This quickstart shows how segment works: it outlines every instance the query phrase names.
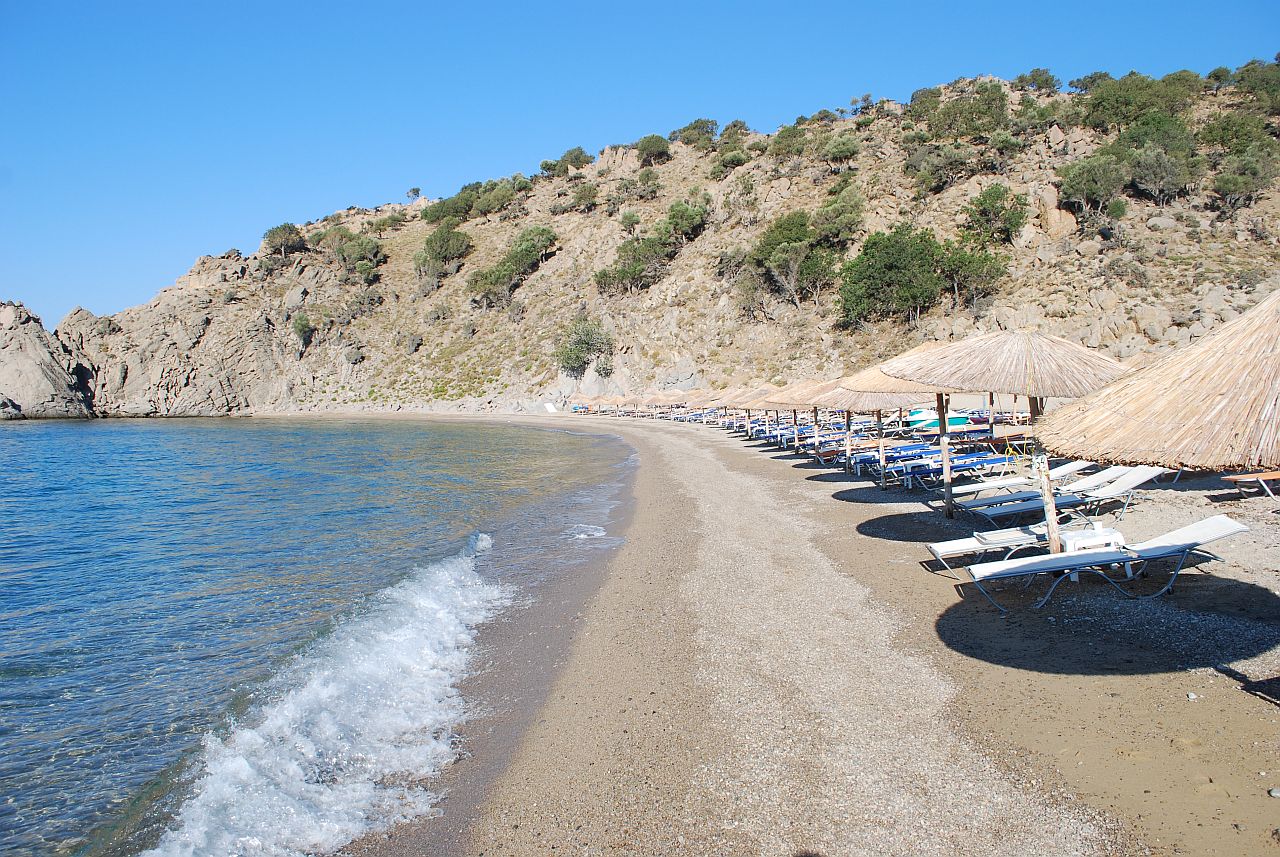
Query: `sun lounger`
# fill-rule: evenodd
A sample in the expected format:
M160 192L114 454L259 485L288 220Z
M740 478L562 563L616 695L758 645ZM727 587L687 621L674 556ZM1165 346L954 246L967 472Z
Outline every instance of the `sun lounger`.
M984 585L1000 580L1032 577L1042 574L1060 574L1043 597L1033 606L1042 608L1062 581L1083 572L1097 575L1127 597L1156 598L1171 590L1188 556L1194 552L1201 552L1215 559L1219 558L1201 549L1208 543L1246 531L1248 527L1224 515L1217 515L1139 543L1126 545L1121 549L1104 548L974 564L964 569L969 578L955 585L958 592L965 585L974 585L1003 615L1008 611L995 601ZM1178 561L1167 583L1159 591L1148 596L1137 596L1122 587L1103 570L1113 566L1124 566L1127 577L1133 577L1132 566L1139 563L1144 569L1149 562L1176 557Z
M1232 483L1240 493L1242 498L1244 494L1244 486L1249 485L1258 488L1264 493L1274 499L1279 499L1267 482L1280 481L1280 469L1275 471L1230 475L1222 477L1225 481Z
M1010 476L953 486L953 495L966 494L975 494L987 490L1003 490L1020 488L1033 482L1034 477L1030 475L1024 476ZM1094 462L1082 461L1070 461L1049 470L1050 479L1056 484L1064 481L1075 474L1092 466Z
M1138 466L1101 487L1090 490L1079 489L1079 482L1071 484L1071 492L1086 497L1087 507L1097 510L1104 502L1123 499L1123 505L1116 519L1121 521L1132 500L1137 488L1165 473L1173 472L1165 468L1150 466Z

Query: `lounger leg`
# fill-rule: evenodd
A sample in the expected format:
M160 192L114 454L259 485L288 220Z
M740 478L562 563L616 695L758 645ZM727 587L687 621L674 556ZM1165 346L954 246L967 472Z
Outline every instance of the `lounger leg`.
M1136 596L1145 600L1159 597L1173 590L1173 588L1181 569L1189 555L1190 551L1186 551L1180 557L1177 564L1172 573L1168 583L1157 592L1147 596Z
M1008 613L1007 609L1000 605L980 583L974 580L966 581L962 584L956 584L955 588L959 594L963 597L963 592L961 586L965 584L971 584L976 587L981 594L998 610L1002 618L1006 617Z

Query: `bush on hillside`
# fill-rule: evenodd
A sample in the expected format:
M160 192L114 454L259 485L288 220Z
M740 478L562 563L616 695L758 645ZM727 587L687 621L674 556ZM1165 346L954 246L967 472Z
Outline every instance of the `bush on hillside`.
M525 229L520 233L499 262L492 267L478 271L468 281L468 289L477 305L490 308L509 305L513 291L549 257L557 239L553 230L543 226L533 226Z
M422 247L414 257L415 270L420 277L434 279L445 273L450 273L457 270L457 262L468 254L473 246L470 236L456 228L461 222L457 217L451 217L444 220L427 236Z
M1028 201L1026 195L1016 194L1005 184L997 183L988 187L972 199L962 210L965 219L961 231L977 245L1009 244L1028 220Z
M804 154L807 143L805 130L798 125L788 125L779 129L768 145L768 153L778 158L798 157Z
M635 148L640 158L641 166L648 166L662 162L670 158L670 149L668 141L659 135L653 134L641 138L635 143Z
M1068 86L1080 93L1089 93L1103 83L1114 80L1113 76L1107 72L1097 71L1068 82Z
M1188 107L1196 94L1203 89L1203 81L1193 73L1176 73L1159 80L1132 72L1119 79L1100 80L1090 88L1081 108L1083 123L1102 131L1123 128L1154 112L1170 115L1178 115ZM1195 81L1190 80L1186 75L1194 77Z
M904 163L904 173L914 178L921 193L936 194L980 172L981 166L975 148L958 142L947 144L925 144L912 149Z
M1235 82L1239 90L1252 96L1255 106L1267 113L1274 115L1280 112L1280 61L1269 63L1258 60L1253 60L1237 69L1233 76Z
M853 240L861 230L866 201L858 188L850 181L833 189L832 198L815 212L811 221L816 241L834 246L841 246Z
M1046 94L1055 94L1059 92L1061 87L1061 80L1055 76L1047 68L1034 68L1029 72L1019 75L1010 82L1015 89L1025 90L1029 89Z
M297 226L291 223L285 223L267 230L263 237L264 244L268 251L272 253L279 252L282 258L290 252L298 252L306 249L306 240Z
M1275 139L1270 135L1265 119L1259 115L1237 111L1230 111L1217 116L1205 123L1195 137L1198 143L1209 148L1212 154L1219 160L1226 155L1239 154L1256 145L1267 147L1276 145Z
M861 150L861 144L856 134L848 131L834 136L827 142L822 151L822 157L827 162L840 165L847 165L854 160Z
M688 201L677 201L669 207L667 215L655 224L647 235L633 237L618 247L613 265L596 272L593 278L601 294L614 295L648 288L660 279L670 261L687 242L697 237L705 226L709 211L709 198L695 190Z
M1223 210L1232 214L1242 207L1252 204L1260 193L1268 189L1280 173L1280 160L1274 147L1253 146L1242 153L1226 158L1213 183L1213 189Z
M560 344L555 350L554 359L564 374L580 379L595 360L597 373L606 378L613 370L611 358L614 348L613 339L599 322L580 315L562 335Z
M954 303L957 308L966 303L975 311L979 299L988 295L992 292L996 283L1008 273L1008 259L1002 255L993 253L982 247L975 247L948 241L943 246L939 262L939 272L952 289Z
M1116 197L1132 177L1127 166L1109 154L1097 154L1064 166L1058 170L1061 180L1061 192L1063 199L1084 209L1101 210Z
M317 328L310 320L304 311L299 311L293 315L291 324L293 331L298 338L301 344L304 349L309 346L315 333Z
M937 108L928 119L930 131L936 136L954 138L988 135L1009 125L1009 111L1008 98L1002 86L995 82L983 82L974 87L974 94L954 98Z
M936 303L946 283L940 270L945 250L930 230L914 228L903 222L888 232L877 232L867 238L859 255L840 269L840 301L842 317L848 326L879 317L907 317L917 321L921 312Z
M449 217L453 217L463 220L469 219L473 207L478 196L481 185L477 182L465 186L452 196L427 205L422 209L421 218L429 223L438 223Z
M678 141L701 151L709 151L715 147L716 136L719 124L714 120L706 118L696 119L684 126L671 132L668 139L673 142Z

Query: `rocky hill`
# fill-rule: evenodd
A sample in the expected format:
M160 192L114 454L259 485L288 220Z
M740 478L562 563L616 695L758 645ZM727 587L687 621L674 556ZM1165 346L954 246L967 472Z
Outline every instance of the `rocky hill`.
M0 306L0 414L35 416L208 415L344 409L512 409L561 398L577 389L593 392L834 376L931 338L950 338L997 327L1038 327L1135 362L1194 339L1243 311L1278 285L1280 201L1269 191L1279 165L1276 119L1280 66L1257 62L1234 72L1072 81L1075 92L1059 93L1053 80L1033 74L1011 83L982 77L915 94L910 105L864 99L849 109L821 112L768 135L702 120L663 137L544 162L542 172L465 188L455 198L343 211L297 229L275 229L257 253L207 256L148 304L102 318L77 308L49 336L19 305ZM948 253L975 252L998 269L960 283L943 260L934 265L948 285L903 297L908 273L853 307L853 261L884 249L867 239L905 223ZM561 347L575 318L597 324L605 339L567 375ZM990 232L975 229L975 198L996 185L1001 203ZM779 219L797 211L818 227L779 243Z

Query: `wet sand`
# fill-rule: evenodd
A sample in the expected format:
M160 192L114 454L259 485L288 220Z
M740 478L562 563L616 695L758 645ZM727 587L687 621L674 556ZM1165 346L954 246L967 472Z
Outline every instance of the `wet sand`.
M540 703L513 715L506 749L482 772L474 757L457 762L443 818L406 825L358 845L360 854L1026 854L1258 854L1280 849L1280 801L1266 794L1280 783L1280 708L1273 703L1280 669L1280 521L1262 501L1225 502L1193 484L1150 492L1121 526L1134 539L1223 510L1255 528L1246 538L1216 546L1227 562L1186 573L1173 597L1143 603L1123 600L1099 585L1066 586L1045 611L1028 610L1032 592L1004 596L1015 610L1004 620L980 598L958 598L949 579L923 568L924 544L966 529L923 507L920 495L888 491L707 427L589 417L552 417L529 422L621 434L639 453L627 539L602 576L579 591L584 607L546 645L573 638ZM431 829L452 830L444 842Z

